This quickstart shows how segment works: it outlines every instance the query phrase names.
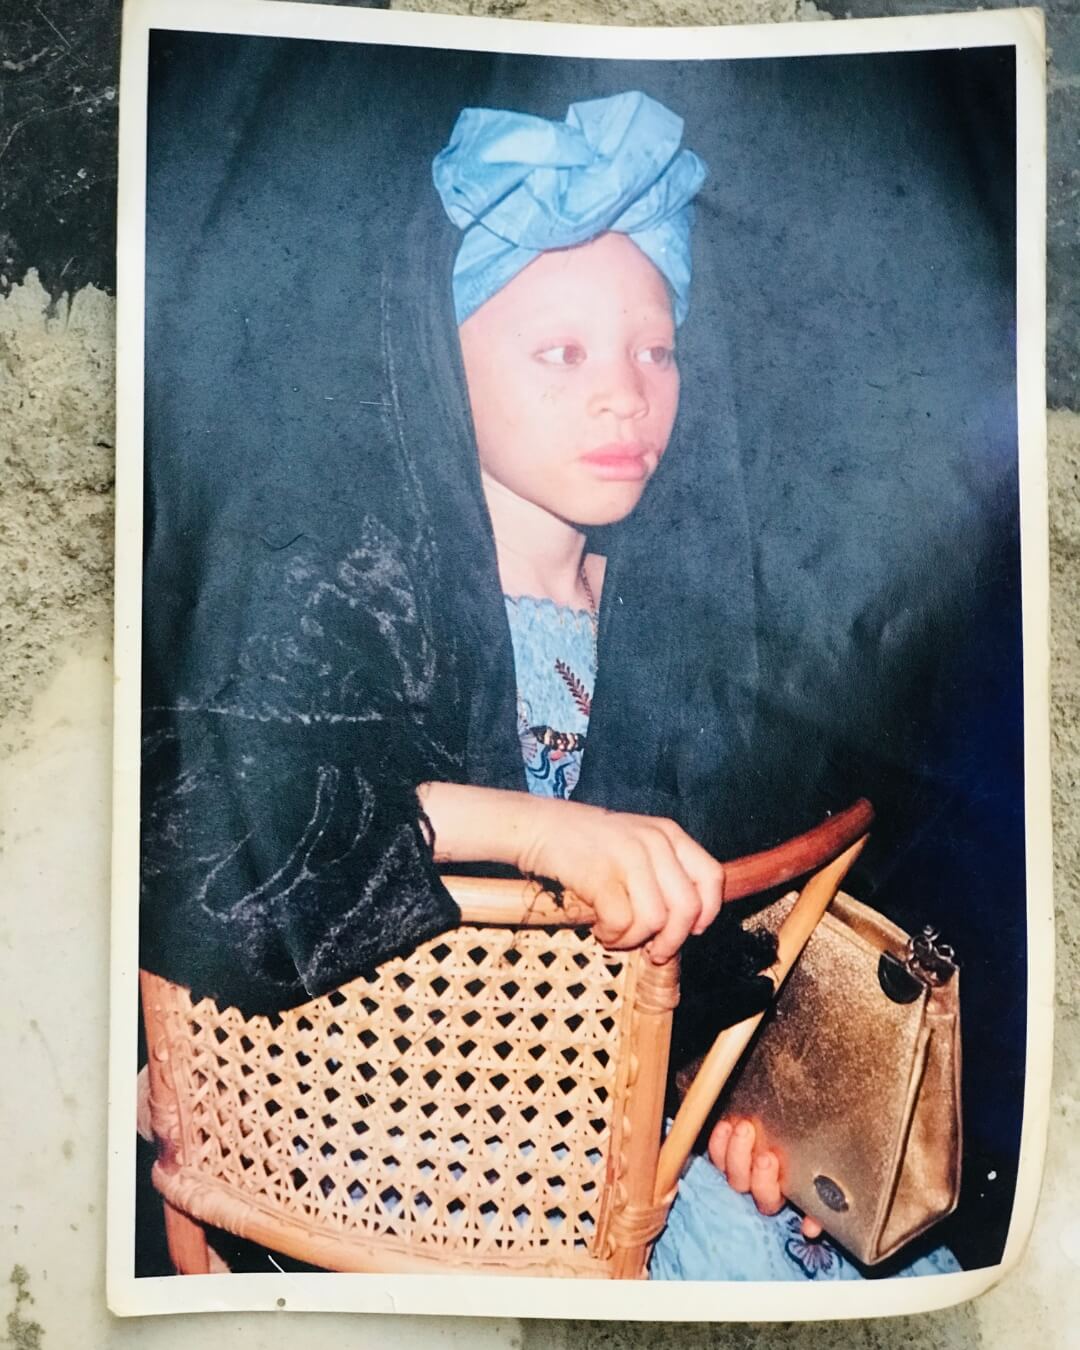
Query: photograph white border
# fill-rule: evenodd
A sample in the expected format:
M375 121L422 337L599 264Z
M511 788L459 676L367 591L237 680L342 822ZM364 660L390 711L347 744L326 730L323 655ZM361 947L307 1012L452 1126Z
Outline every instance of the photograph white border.
M1054 981L1049 718L1049 584L1045 397L1045 44L1043 15L1032 8L925 17L737 27L633 28L465 18L260 0L128 0L124 8L120 92L118 250L115 684L107 1289L109 1308L119 1315L282 1309L482 1316L677 1321L779 1321L878 1317L927 1311L972 1298L994 1284L1019 1262L1035 1219L1049 1116ZM1008 1239L1000 1265L958 1274L838 1284L564 1280L478 1275L244 1274L135 1278L136 1031L138 943L147 76L150 31L162 29L541 55L685 61L933 50L996 46L1015 47L1017 110L1017 358L1022 582L1028 976L1026 1085L1019 1172Z

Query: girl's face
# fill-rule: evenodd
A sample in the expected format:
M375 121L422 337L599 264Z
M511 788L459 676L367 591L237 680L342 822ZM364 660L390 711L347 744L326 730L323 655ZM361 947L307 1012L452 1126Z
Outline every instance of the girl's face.
M674 351L674 323L666 285L660 273L628 237L611 232L579 247L543 253L461 324L459 333L482 472L486 479L566 522L582 526L611 524L633 511L667 447L678 407L679 377Z

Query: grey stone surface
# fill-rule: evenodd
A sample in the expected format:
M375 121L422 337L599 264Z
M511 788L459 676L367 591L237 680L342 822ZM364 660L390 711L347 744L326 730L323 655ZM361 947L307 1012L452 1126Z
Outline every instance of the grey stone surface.
M1048 154L1047 283L1048 402L1051 407L1080 408L1080 68L1067 76L1058 76L1051 84L1049 95ZM1070 21L1076 40L1073 57L1080 48L1080 15Z
M17 724L7 718L13 711L26 712L32 694L54 663L56 649L96 627L107 625L111 608L114 456L114 300L90 286L52 306L34 271L0 303L0 722L11 727L10 740L0 735L0 752L20 739Z
M702 0L569 0L481 0L395 0L390 9L527 20L606 24L681 26L714 23L742 24L790 21L798 17L799 6L791 0Z
M523 1323L522 1350L762 1350L898 1350L973 1350L984 1345L974 1303L929 1315L886 1320L801 1324L778 1323L760 1326L705 1325L661 1326L645 1323L606 1324L573 1322L555 1326L531 1322Z

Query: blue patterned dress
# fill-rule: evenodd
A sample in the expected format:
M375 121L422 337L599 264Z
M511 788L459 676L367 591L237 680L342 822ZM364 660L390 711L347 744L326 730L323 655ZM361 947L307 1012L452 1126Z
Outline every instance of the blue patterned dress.
M539 795L567 799L578 782L596 675L596 647L593 616L587 611L560 605L550 600L525 596L505 598L513 647L517 687L518 730L529 791Z
M769 1217L759 1214L752 1197L732 1191L722 1174L704 1157L694 1156L685 1171L665 1229L653 1248L649 1277L664 1280L857 1280L865 1276L827 1237L809 1241L801 1235L801 1215L790 1206ZM593 615L585 611L530 597L505 597L513 647L518 695L518 726L527 786L535 794L566 799L571 795L580 775L596 673L596 648ZM947 1247L940 1247L896 1273L903 1276L950 1273L962 1269Z

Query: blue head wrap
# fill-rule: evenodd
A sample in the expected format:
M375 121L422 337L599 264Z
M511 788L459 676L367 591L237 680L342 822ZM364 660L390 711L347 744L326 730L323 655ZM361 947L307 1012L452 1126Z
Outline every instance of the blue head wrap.
M607 231L626 233L664 276L672 292L675 323L680 324L687 314L691 264L690 244L691 202L706 177L706 165L691 151L679 148L684 121L661 104L639 92L626 93L571 105L563 122L494 109L466 109L459 115L448 144L433 161L433 179L449 218L465 232L453 269L453 295L459 325L543 251L582 244Z

